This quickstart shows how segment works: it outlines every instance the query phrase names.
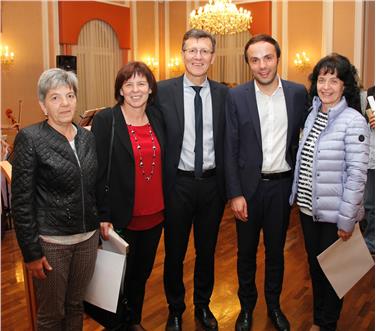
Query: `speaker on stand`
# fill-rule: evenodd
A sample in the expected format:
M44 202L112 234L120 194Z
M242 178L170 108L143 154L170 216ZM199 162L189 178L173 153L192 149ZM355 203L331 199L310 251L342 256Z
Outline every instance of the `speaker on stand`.
M56 58L56 65L57 67L67 71L73 71L76 75L77 73L77 58L76 56L66 55L57 55Z

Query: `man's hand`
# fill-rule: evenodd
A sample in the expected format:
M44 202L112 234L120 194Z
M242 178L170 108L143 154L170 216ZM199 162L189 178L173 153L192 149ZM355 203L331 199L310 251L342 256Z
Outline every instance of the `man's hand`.
M109 238L109 232L110 228L114 228L113 227L112 223L108 222L101 222L100 224L100 228L101 236L104 240L108 240Z
M29 272L31 272L32 276L38 279L42 280L48 277L45 272L46 271L52 271L52 267L49 264L45 256L40 259L27 263L26 262L26 267Z
M238 219L245 222L248 220L248 216L247 203L244 197L243 196L239 196L230 200L230 205L236 219Z

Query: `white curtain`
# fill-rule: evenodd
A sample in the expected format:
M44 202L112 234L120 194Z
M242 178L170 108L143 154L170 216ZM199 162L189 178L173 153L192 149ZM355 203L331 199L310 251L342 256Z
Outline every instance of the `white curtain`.
M72 54L77 56L77 74L79 82L78 101L77 109L79 114L82 114L85 110L114 105L115 101L114 96L114 86L116 75L122 63L122 56L117 37L111 26L104 22L99 20L92 20L83 26L79 36L78 44L72 47Z
M232 84L238 84L243 83L251 79L251 74L248 66L244 60L244 46L251 37L250 32L247 31L243 32L230 35L216 35L216 59L209 72L209 77L217 81Z

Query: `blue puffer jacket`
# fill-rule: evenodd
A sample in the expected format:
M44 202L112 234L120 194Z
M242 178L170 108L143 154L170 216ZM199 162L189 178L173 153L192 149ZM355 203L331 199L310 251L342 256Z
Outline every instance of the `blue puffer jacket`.
M313 178L312 197L312 212L314 221L337 223L338 228L347 232L352 231L356 222L362 219L364 213L363 202L363 196L367 173L369 146L369 129L363 115L348 106L344 96L341 101L334 107L329 110L328 125L320 135L315 146L312 173ZM292 193L290 197L291 206L296 199L302 148L313 125L321 103L320 98L316 97L313 100L312 110L306 121L297 156Z

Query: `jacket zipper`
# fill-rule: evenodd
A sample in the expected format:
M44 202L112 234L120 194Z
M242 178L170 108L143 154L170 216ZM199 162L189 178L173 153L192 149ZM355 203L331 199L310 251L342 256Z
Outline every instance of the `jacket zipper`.
M82 220L83 228L84 232L88 232L86 231L85 218L85 209L84 192L83 173L82 174L81 164L79 160L78 151L77 145L76 147L77 155L76 162L77 162L80 174L81 191L82 209Z
M85 210L84 193L83 175L82 172L80 164L79 166L80 172L81 190L82 208L82 219L84 232L88 232L86 231L85 218Z
M316 172L317 156L319 140L322 134L326 131L327 131L327 127L329 126L329 112L326 126L325 127L320 133L317 138L316 143L314 149L314 158L315 162L313 162L312 167L312 213L314 209L317 210L317 203L316 188L316 184L314 187L313 182L313 176L315 175L316 178ZM315 216L312 217L314 222L318 222L317 216L313 215ZM313 203L314 205L313 198L315 195L315 208L313 208ZM319 110L317 110L316 117L319 113ZM314 121L312 126L311 129L313 128L315 121Z

